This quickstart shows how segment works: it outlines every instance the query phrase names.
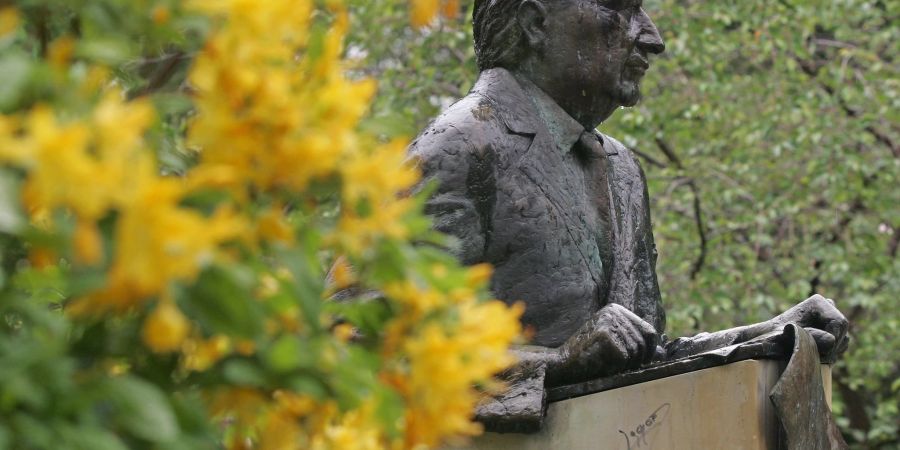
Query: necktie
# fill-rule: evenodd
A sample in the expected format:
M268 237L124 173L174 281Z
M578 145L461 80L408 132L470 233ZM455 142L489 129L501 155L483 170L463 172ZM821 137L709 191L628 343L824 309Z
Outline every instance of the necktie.
M612 253L612 211L610 199L610 188L608 182L608 160L606 152L600 139L593 131L584 131L576 143L573 150L580 161L584 172L585 186L590 203L596 213L596 237L602 263L604 268L603 272L608 282L611 275Z

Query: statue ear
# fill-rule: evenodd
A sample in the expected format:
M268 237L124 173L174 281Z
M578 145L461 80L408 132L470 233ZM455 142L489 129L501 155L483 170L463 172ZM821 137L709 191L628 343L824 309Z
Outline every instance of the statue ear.
M523 0L517 11L517 21L529 46L533 49L541 46L546 38L546 28L547 8L542 2L534 0Z

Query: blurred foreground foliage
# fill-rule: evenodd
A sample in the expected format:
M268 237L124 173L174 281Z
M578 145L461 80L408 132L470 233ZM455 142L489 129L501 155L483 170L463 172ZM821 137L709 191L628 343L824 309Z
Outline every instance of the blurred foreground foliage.
M643 6L657 24L667 44L667 52L654 60L643 85L644 99L638 107L619 111L599 128L638 152L649 179L655 234L660 253L658 271L669 318L669 335L684 335L766 319L816 292L833 298L853 323L851 349L835 368L835 409L842 429L854 448L896 448L900 443L900 342L895 338L900 328L900 206L900 2L876 0L700 1L646 0ZM473 1L463 2L456 19L436 21L423 30L406 29L403 0L376 2L355 0L349 48L362 59L366 74L381 81L371 124L387 124L386 130L414 134L443 108L466 92L477 76L472 50L469 18Z
M506 349L519 334L518 311L488 297L489 267L462 268L439 248L445 244L420 211L422 198L399 195L417 182L418 173L403 164L405 143L397 133L378 132L365 118L377 86L343 55L351 18L343 1L21 0L0 2L0 282L0 449L62 449L107 450L130 448L341 449L424 448L481 431L469 418L479 391L498 388L490 377L511 362ZM428 21L438 12L439 2L416 1L399 28Z

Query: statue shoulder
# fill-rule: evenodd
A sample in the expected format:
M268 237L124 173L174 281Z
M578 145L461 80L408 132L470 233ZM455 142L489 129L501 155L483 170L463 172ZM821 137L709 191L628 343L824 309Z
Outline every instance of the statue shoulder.
M409 157L417 159L427 165L435 160L465 158L470 155L482 153L498 136L505 133L505 127L496 112L496 108L489 99L477 93L471 93L452 105L427 126L410 145L407 151Z

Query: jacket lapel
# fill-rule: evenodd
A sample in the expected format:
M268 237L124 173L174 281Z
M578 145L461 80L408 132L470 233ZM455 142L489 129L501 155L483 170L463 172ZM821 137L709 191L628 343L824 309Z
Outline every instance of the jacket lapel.
M532 140L529 146L513 150L518 154L510 155L511 162L504 172L499 173L500 178L515 177L514 172L523 175L533 187L531 191L544 196L553 208L552 213L560 217L572 243L577 249L594 282L601 287L606 285L602 274L603 268L596 242L591 235L592 231L583 214L578 214L579 209L591 204L586 197L583 174L572 171L577 168L563 159L572 156L557 150L550 137L547 127L540 118L532 103L513 76L504 69L491 69L484 72L473 90L489 98L495 105L501 119L512 134L531 136Z

